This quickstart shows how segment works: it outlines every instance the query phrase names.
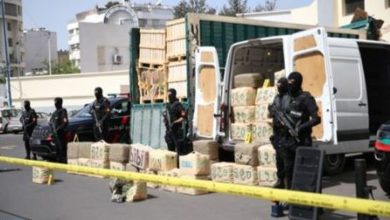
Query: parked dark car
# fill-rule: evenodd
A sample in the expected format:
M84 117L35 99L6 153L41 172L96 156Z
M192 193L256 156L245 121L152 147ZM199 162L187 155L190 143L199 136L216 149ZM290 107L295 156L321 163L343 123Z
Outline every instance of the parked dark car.
M109 98L111 109L112 109L110 122L109 133L110 133L108 142L113 143L130 143L129 130L130 102L128 97L115 97ZM90 113L91 105L92 103L86 105L79 111L76 114L69 118L69 124L66 130L66 136L68 141L70 142L74 140L76 133L79 141L94 141L93 128L94 121ZM50 127L47 122L46 124L38 124L34 129L30 141L32 152L45 159L51 160L55 159L56 151L57 147Z
M390 122L381 125L379 129L378 130L375 145L375 153L376 167L380 185L385 192L390 195Z

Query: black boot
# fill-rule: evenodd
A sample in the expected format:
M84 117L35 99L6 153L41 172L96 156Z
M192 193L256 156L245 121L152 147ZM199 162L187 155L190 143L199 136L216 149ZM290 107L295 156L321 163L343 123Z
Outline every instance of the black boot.
M285 187L284 181L280 179L276 180L278 181L273 185L273 188L280 189L284 189Z

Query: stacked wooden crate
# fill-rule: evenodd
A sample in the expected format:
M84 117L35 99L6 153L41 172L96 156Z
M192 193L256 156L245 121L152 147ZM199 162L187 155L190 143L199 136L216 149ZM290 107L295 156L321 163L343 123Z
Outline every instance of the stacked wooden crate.
M137 72L138 76L138 84L140 92L140 103L147 103L162 102L166 101L167 87L166 60L166 35L165 30L157 29L141 29L140 32L140 55L138 63L138 68Z
M185 23L185 19L178 19L166 23L166 41L167 49L166 53L168 72L168 88L172 88L176 89L177 93L177 97L181 100L187 99L187 73L186 50L186 38Z

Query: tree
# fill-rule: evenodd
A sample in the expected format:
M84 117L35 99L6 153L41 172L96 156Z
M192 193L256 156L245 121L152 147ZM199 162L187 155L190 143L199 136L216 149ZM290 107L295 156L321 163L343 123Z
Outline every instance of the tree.
M276 9L276 6L277 0L266 0L264 5L260 3L256 6L254 10L255 12L268 11L272 11Z
M236 16L236 14L241 13L245 13L249 11L249 9L247 5L247 0L229 0L228 2L228 6L224 5L220 13L219 13L220 15L229 16Z
M175 18L180 18L185 16L185 14L190 13L199 13L214 14L216 13L216 9L211 7L208 4L207 6L206 0L181 0L174 8L174 14Z
M75 66L70 60L66 60L66 61L55 63L56 62L52 62L51 69L52 74L67 74L76 73L80 73L80 69ZM46 66L47 73L49 73L49 67L48 62L47 60L42 63Z

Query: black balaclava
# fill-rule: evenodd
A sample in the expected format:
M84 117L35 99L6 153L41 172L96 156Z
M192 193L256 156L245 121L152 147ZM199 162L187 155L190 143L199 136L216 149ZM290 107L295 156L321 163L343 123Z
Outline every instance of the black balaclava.
M27 111L31 109L30 102L29 100L25 100L24 103L24 109Z
M101 87L96 87L95 90L95 95L96 99L99 99L103 97L103 91Z
M297 72L293 72L288 76L289 90L290 94L293 96L298 95L298 93L302 90L302 86L303 78L301 73Z
M169 103L174 103L172 102L176 101L176 95L177 93L175 89L172 88L168 90L168 99Z
M57 110L62 108L63 101L62 98L58 97L57 96L54 100L55 106Z
M277 81L277 89L279 94L282 95L287 93L288 91L288 82L287 78L283 77L281 78Z

